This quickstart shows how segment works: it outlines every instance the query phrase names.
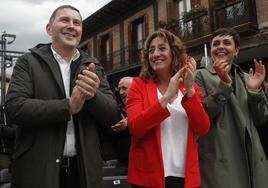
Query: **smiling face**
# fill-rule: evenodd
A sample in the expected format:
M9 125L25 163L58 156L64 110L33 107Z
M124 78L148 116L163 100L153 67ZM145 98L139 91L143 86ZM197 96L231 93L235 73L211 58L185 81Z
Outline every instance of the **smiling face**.
M239 48L235 46L235 43L233 37L229 35L218 35L213 38L211 45L211 54L212 58L214 61L219 60L225 60L229 63L231 64L237 55L239 51Z
M79 43L81 38L82 32L82 23L80 13L72 9L68 8L64 8L59 10L58 10L55 16L54 20L47 25L47 33L51 36L52 40L52 45L55 50L64 50L66 49L71 50L75 50Z
M170 47L167 41L162 37L155 37L151 42L149 48L149 54L148 52L149 58L149 63L152 69L158 74L161 72L169 74L171 74L171 72L172 56Z

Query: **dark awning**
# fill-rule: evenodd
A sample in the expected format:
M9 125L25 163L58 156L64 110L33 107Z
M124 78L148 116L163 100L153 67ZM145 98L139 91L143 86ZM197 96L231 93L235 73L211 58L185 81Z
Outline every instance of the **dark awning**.
M268 44L264 44L266 45L255 46L257 47L252 47L244 49L241 49L239 53L238 58L236 62L239 63L254 61L252 60L255 58L259 60L266 59L268 58Z

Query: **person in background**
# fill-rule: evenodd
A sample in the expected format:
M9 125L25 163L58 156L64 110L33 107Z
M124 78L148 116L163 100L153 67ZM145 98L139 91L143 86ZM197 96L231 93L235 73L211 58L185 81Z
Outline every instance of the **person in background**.
M99 146L98 130L110 129L109 125L115 123L114 117L118 116L117 105L104 73L103 68L95 58L91 58L85 53L77 49L82 33L82 19L79 10L72 6L68 5L62 5L53 12L47 25L46 30L53 42L49 44L40 44L18 59L14 69L7 95L6 108L9 117L18 127L18 134L12 164L12 188L102 188L102 161Z
M131 86L133 78L131 77L124 77L122 78L121 78L118 84L119 93L123 103L120 110L122 119L114 125L112 127L113 132L114 130L113 142L113 146L115 153L116 153L119 164L117 164L117 166L121 166L123 165L127 167L128 165L129 150L131 141L131 139L128 128L127 123L127 119L125 109L125 103L127 96L130 85Z
M119 93L122 99L124 104L125 104L128 92L129 89L132 83L133 79L133 77L128 77L130 76L121 78L118 84Z
M125 130L127 127L127 120L125 110L125 104L129 88L131 86L133 78L131 77L125 77L121 78L118 84L119 93L122 100L121 115L122 118L116 125L112 126L113 131L118 132Z
M128 127L132 138L131 142L128 171L128 181L136 188L142 187L161 188L191 188L200 186L200 178L197 149L198 149L197 137L205 135L210 127L209 119L201 103L201 94L198 87L194 82L196 71L196 64L195 60L187 55L183 44L181 40L170 32L164 29L160 29L152 33L146 40L144 45L142 70L139 77L133 79L133 82L129 90L126 105L126 109L128 116Z
M203 103L210 117L211 127L207 135L199 138L199 152L200 166L202 181L202 188L263 188L267 187L268 181L268 163L265 157L255 126L261 125L267 121L268 112L267 103L267 99L261 87L263 81L265 76L265 68L261 61L254 60L255 69L250 69L248 75L234 62L239 52L239 36L237 32L228 28L222 28L217 30L212 34L211 49L211 55L213 62L203 69L198 70L196 80L200 88L203 95Z

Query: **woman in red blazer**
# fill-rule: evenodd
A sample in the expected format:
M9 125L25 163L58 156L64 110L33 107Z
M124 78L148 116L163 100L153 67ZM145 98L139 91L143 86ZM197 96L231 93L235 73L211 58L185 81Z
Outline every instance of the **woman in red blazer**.
M194 82L196 71L196 63L193 58L187 57L185 48L180 39L168 31L161 29L151 34L145 42L143 54L143 66L139 77L134 79L127 97L126 108L128 116L128 127L132 137L129 160L128 175L128 179L133 187L168 188L192 188L200 186L200 178L198 156L198 145L197 140L198 136L206 134L210 126L209 119L201 103L201 94L198 87Z

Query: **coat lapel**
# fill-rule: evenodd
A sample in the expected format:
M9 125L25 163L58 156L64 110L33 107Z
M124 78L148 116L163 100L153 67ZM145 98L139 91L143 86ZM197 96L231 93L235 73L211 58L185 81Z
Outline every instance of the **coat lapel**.
M54 78L62 93L66 98L66 96L64 86L61 73L60 69L58 64L54 58L50 58L50 61L48 62L47 63L51 71Z
M33 51L34 52L40 56L48 66L61 92L64 97L66 97L64 86L61 73L59 66L57 62L54 58L49 45L47 46L45 46ZM39 53L39 49L40 51L42 53Z

